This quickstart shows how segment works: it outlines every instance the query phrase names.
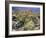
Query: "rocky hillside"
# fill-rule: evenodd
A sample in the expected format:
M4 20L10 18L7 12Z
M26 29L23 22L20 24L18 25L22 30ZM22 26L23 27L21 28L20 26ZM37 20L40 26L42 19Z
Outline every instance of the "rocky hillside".
M22 11L24 10L20 10L18 11L14 12L16 13L12 13L12 15L13 17L12 17L13 21L12 28L13 26L13 30L18 30L16 31L20 30L22 31L23 30L36 30L40 29L40 14L36 13L32 13L32 11L30 10L26 10ZM14 17L14 19L13 18Z

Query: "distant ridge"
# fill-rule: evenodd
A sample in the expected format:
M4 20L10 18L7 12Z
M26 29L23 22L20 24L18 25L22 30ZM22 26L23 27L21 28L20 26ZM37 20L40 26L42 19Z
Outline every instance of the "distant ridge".
M34 13L30 10L19 10L14 13L12 14L16 16L16 15L25 16L35 16L33 15L38 16L40 16L40 13Z

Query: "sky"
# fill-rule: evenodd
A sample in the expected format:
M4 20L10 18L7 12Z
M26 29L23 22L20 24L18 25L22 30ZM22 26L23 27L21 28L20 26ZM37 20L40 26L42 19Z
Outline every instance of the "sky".
M14 11L19 10L30 10L34 13L40 13L40 8L36 7L38 8L34 7L12 7L13 12Z

